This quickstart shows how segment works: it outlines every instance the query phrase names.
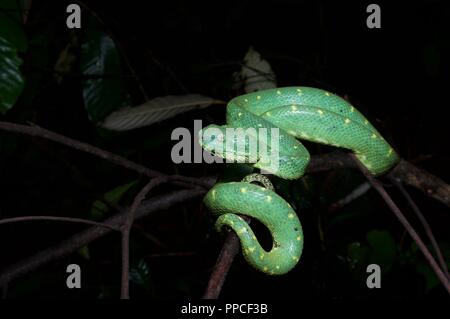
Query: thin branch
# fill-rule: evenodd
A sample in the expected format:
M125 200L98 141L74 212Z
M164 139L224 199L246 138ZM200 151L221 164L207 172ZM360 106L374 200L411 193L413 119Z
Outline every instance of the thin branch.
M12 265L3 270L0 274L0 286L4 286L7 283L25 274L37 269L54 260L67 256L93 241L110 233L110 229L103 227L94 226L71 237L53 246L43 250ZM160 210L168 209L172 206L200 196L205 194L205 189L196 188L198 189L182 190L173 192L163 195L156 196L144 201L136 212L135 218L138 219ZM128 213L125 211L106 219L103 223L116 227L120 227L125 221Z
M391 182L398 188L409 204L423 226L428 237L432 245L438 259L441 268L445 274L450 281L450 276L447 265L445 261L439 246L428 222L423 214L412 198L403 186L400 181L394 178L390 178Z
M218 257L212 273L209 280L206 290L203 296L203 299L217 299L221 291L227 275L236 255L238 254L240 247L239 240L237 236L234 232L230 232L225 240L220 253Z
M177 175L167 175L150 169L144 166L112 153L82 142L69 138L57 133L35 126L22 125L8 122L0 121L0 130L8 131L31 136L36 136L50 140L99 157L121 166L137 172L140 174L151 178L156 177L168 176L170 183L183 187L190 188L197 185L204 187L208 189L213 186L215 181L211 179L207 180L196 178ZM402 159L393 170L388 175L399 179L405 184L416 188L425 194L437 200L450 207L450 186L442 180ZM356 168L356 165L347 153L339 152L330 153L313 156L307 170L308 173L314 173L339 168Z
M221 291L227 275L230 269L235 257L238 253L240 249L240 242L238 237L234 231L230 231L227 236L225 240L220 253L218 257L204 294L202 299L217 299ZM248 216L241 216L250 225L251 220Z
M152 189L158 185L162 183L167 181L167 178L154 178L137 194L127 214L126 220L122 226L122 238L121 242L122 248L122 268L121 291L121 299L129 299L129 243L131 228L133 224L135 217L136 212L139 207L147 194Z
M387 175L389 177L393 177L401 180L406 185L412 186L422 192L426 195L433 198L447 206L450 207L450 185L445 182L441 179L426 171L415 166L407 161L402 159ZM307 173L315 173L338 168L358 168L354 161L348 153L340 152L332 152L313 156L307 169Z
M351 202L365 194L371 187L369 183L368 182L364 182L356 187L356 188L344 197L341 199L331 204L328 209L329 212L333 212L347 205Z
M85 219L68 217L50 216L23 216L19 217L0 219L0 225L20 222L27 221L54 221L63 222L78 223L96 226L103 227L116 231L120 231L119 227L109 225L104 223L98 222L93 221Z
M396 216L407 231L413 239L421 251L443 285L450 295L450 283L449 281L441 269L440 269L432 255L415 230L407 220L403 214L395 203L384 189L382 185L375 179L359 161L356 157L352 154L353 159L358 167L370 183L374 188L381 196L384 200L388 206Z
M36 125L31 126L12 123L8 122L0 121L0 130L8 131L26 135L41 137L70 147L96 156L115 164L137 172L140 174L151 178L156 177L167 177L169 182L184 187L192 187L196 185L208 188L212 186L210 182L200 179L177 175L167 175L151 169L110 152L91 145L45 129Z

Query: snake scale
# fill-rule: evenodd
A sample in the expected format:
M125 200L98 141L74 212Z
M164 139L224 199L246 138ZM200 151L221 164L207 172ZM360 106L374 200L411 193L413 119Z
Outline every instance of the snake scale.
M217 156L237 162L251 162L253 166L285 179L296 179L303 176L310 159L309 153L298 139L334 146L351 150L367 169L374 175L380 175L392 168L399 161L399 156L367 119L347 101L336 95L320 89L309 87L286 87L254 92L236 97L227 104L226 126L211 125L200 131L199 142L204 149ZM235 231L240 240L244 257L256 269L270 275L281 275L291 270L300 259L303 247L303 234L301 224L294 210L283 198L276 194L267 178L262 175L253 174L240 182L218 183L205 195L204 202L210 211L217 216L216 227L219 231L225 226ZM253 138L258 141L262 141L257 150L261 150L263 144L269 152L277 152L275 167L272 160L263 159L259 153L250 152L250 139L239 135L227 139L227 132L230 128L255 129ZM271 233L273 241L272 249L267 251L262 248L251 228L240 215L245 215L257 219L268 228ZM270 146L275 137L278 143L276 148ZM278 131L276 136L271 132L275 127ZM216 133L207 136L208 129ZM263 133L267 136L262 140Z

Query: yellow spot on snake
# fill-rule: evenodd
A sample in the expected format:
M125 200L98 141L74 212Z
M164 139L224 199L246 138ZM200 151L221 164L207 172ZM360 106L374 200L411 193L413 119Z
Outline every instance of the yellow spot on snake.
M297 241L301 241L302 239L302 237L301 236L297 236L296 240L297 238Z
M291 214L288 214L288 218L291 219L293 219L295 215L293 213L289 213Z
M259 258L261 259L259 260L263 260L265 257L265 256L262 252L262 254L260 254Z
M296 132L292 130L289 130L288 133L292 135L295 135Z
M280 269L280 266L278 265L277 264L276 269Z
M296 256L292 256L292 258L294 261L298 261L300 259Z
M292 105L291 108L292 111L297 111L298 109L296 105Z
M296 90L297 92L301 92L301 89L297 88Z
M259 96L258 94L257 99L260 100L261 98L260 94Z
M318 113L321 115L323 115L324 112L321 110L317 110L317 114Z
M239 231L240 234L246 233L247 231L248 230L244 227L242 227Z
M391 156L391 155L393 151L393 150L391 147L388 152L387 156Z
M280 95L281 95L281 91L279 90L277 90L277 94Z
M267 196L266 199L266 201L270 203L272 201L272 197L271 196Z
M253 240L256 240L256 236L254 235L252 236Z
M239 117L243 115L242 114L240 111L238 114Z
M211 194L212 194L212 199L215 200L216 198L216 190L213 190Z
M244 249L244 251L247 255L249 251L248 250L248 249Z
M248 102L248 99L244 99L245 102Z
M354 107L352 105L350 110L353 114L354 110Z
M329 92L325 92L326 97L327 96L330 96L330 93Z
M246 193L247 189L244 187L240 189L241 194L242 193Z
M296 145L294 145L294 149L297 149L299 147Z
M262 127L262 124L258 124L258 127Z
M271 113L270 112L266 112L266 115L270 117L271 115Z
M345 119L345 124L348 124L352 121L348 118Z
M229 221L230 225L234 225L234 222L233 221Z
M301 132L300 135L301 136L305 138L309 138L309 135L307 133Z
M249 250L250 252L254 252L255 248L256 247L250 247Z
M365 126L366 125L369 123L367 119L364 121Z
M263 269L266 273L268 271L268 267L264 266Z
M377 137L377 135L373 133L371 137L374 139L378 138Z
M321 143L326 144L327 142L325 139L319 138L314 139L319 143Z

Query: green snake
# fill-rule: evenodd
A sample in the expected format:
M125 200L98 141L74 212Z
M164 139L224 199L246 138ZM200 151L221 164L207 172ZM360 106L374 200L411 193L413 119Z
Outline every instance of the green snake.
M296 179L303 176L310 159L309 153L298 139L334 146L351 150L363 165L374 175L380 175L392 168L399 161L399 156L367 119L347 101L336 95L320 89L308 87L286 87L254 92L236 97L227 104L226 126L209 125L199 133L199 143L207 151L217 156L234 162L249 163L256 167L285 179ZM303 234L300 222L293 208L281 197L274 192L269 181L261 175L251 175L240 182L218 183L205 196L204 203L213 214L217 215L216 227L219 231L225 226L233 230L240 239L243 254L248 263L258 270L271 275L279 275L287 273L299 262L303 248ZM240 215L249 216L258 220L268 228L272 235L273 245L271 250L267 251L262 248L248 223ZM233 128L244 129L247 135L227 135L228 131ZM258 142L256 150L249 145L254 141ZM275 157L262 156L264 150ZM278 129L275 136L273 129ZM263 185L255 185L255 181Z

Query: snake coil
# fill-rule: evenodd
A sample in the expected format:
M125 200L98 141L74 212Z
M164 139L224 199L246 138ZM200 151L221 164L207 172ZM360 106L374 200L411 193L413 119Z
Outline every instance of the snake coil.
M383 174L397 163L400 157L363 115L345 100L336 95L320 89L308 87L285 87L260 91L236 97L227 104L227 126L210 125L201 132L199 142L204 149L220 157L240 162L252 162L254 167L259 168L285 179L296 179L303 176L310 159L309 153L298 139L339 147L351 150L367 169L374 175ZM271 275L281 275L291 270L300 259L303 247L303 234L301 224L293 208L281 197L275 193L263 175L251 175L240 182L218 183L205 196L204 203L212 213L218 216L215 227L219 230L225 226L235 231L240 240L244 256L249 263L258 270ZM245 215L257 219L270 230L273 240L272 249L268 252L262 248L249 225L238 215ZM236 135L227 140L227 129L245 129L246 135ZM261 156L262 144L274 157L269 158ZM257 152L253 152L250 144L251 140L259 142ZM271 147L271 142L276 139L277 147ZM251 183L255 181L261 183L263 187ZM205 134L208 130L216 132L213 134ZM278 129L276 136L272 129Z

